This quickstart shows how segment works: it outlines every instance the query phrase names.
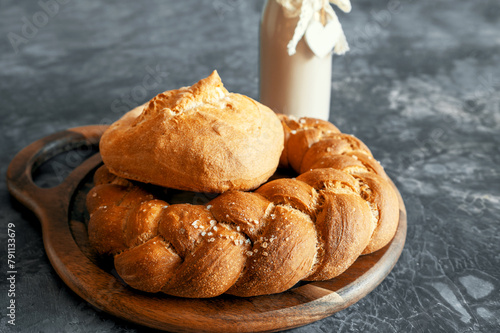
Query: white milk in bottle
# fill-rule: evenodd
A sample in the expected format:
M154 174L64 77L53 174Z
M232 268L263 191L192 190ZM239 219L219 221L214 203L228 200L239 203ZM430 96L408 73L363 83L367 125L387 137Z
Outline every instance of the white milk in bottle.
M328 120L330 112L330 104L332 61L332 53L342 54L348 50L347 43L338 19L327 1L319 0L267 0L263 13L260 30L260 102L277 112L298 117L306 116ZM336 0L344 2L344 8L350 9L350 3L346 0Z

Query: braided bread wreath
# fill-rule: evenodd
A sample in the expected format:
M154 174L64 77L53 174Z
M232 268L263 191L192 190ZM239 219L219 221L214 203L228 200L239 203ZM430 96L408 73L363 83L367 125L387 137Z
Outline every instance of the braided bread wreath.
M87 207L90 214L88 229L90 244L99 255L113 255L116 271L125 283L138 290L149 292L161 292L179 297L202 298L214 297L224 293L244 297L280 293L292 287L299 281L314 281L331 279L341 274L361 255L377 251L390 242L396 232L399 213L396 193L382 167L372 156L371 152L358 138L340 132L332 123L312 118L293 119L280 115L284 133L284 147L280 160L280 167L290 167L299 174L296 178L280 178L267 182L252 192L230 190L221 194L204 205L180 204L171 205L150 193L139 183L115 176L105 165L99 168L94 175L95 187L87 194Z

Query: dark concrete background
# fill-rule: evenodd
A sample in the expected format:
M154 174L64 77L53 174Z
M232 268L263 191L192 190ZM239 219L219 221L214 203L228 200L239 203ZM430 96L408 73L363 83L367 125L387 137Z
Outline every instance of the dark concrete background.
M351 307L323 320L291 332L489 332L500 331L500 83L500 3L496 0L460 1L360 0L353 2L353 13L339 15L351 47L349 54L334 58L331 120L345 132L354 134L367 143L402 192L408 212L408 237L401 258L388 278L369 295ZM9 161L26 145L53 132L76 126L107 123L116 119L132 106L143 102L162 91L192 84L217 68L228 90L258 98L258 27L263 1L224 0L208 1L89 1L59 0L59 6L44 8L44 2L0 0L0 111L1 155L0 174L5 175ZM9 196L3 175L0 181L0 286L0 332L144 332L143 328L122 321L94 309L65 286L53 270L44 252L39 222ZM16 327L7 323L7 223L15 224L17 277L16 286ZM47 172L58 171L40 180L42 186L61 177L74 161L63 161L64 168L45 167ZM144 78L154 72L158 84L144 85Z

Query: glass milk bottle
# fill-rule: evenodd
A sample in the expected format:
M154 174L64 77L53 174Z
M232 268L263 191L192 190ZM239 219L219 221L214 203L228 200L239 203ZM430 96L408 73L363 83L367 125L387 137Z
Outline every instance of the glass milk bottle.
M296 29L302 29L305 34L310 22L314 21L313 15L306 23L301 17L300 11L302 7L298 6L299 13L294 16L286 13L286 9L276 0L267 0L262 17L260 31L260 102L272 109L276 112L298 117L304 116L328 120L330 113L331 77L332 69L332 53L331 49L326 55L318 56L312 51L312 47L308 45L309 40L300 37L296 45L296 54L289 55L291 40L297 37ZM333 11L327 1L320 1L321 6L328 5L330 16ZM319 7L311 9L315 12Z

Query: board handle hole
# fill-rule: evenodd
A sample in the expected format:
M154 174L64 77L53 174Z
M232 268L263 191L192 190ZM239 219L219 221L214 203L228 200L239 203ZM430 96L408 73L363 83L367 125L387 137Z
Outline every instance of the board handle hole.
M73 170L80 165L87 159L99 152L98 145L90 142L81 142L77 143L73 143L53 150L48 150L37 156L36 161L33 165L32 174L31 174L34 184L41 188L52 188L57 186L62 183Z

